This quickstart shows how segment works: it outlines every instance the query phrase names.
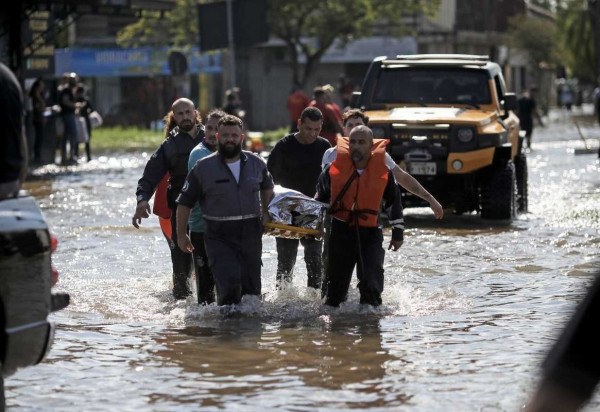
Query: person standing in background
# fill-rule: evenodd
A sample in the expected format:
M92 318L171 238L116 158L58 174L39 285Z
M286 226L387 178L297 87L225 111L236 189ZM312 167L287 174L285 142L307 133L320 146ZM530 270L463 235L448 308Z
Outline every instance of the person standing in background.
M74 94L74 89L77 83L77 75L74 73L67 73L63 75L61 84L58 88L58 103L61 109L60 116L64 125L64 132L61 147L61 162L63 165L76 164L78 155L77 130L75 112L76 108ZM67 143L69 143L69 147L70 153L67 158Z
M91 104L87 96L85 86L81 83L77 85L75 91L76 113L80 116L85 120L86 127L88 134L88 139L85 145L86 154L88 163L91 159L91 153L90 144L92 136L92 131L91 124L89 116L93 111Z
M29 96L31 100L32 112L32 119L34 131L33 158L33 162L39 164L41 160L41 150L44 139L44 134L45 120L44 113L46 108L45 91L45 85L42 78L37 78L32 85L30 89Z
M354 91L354 87L344 74L341 74L339 78L339 88L341 96L342 101L343 111L350 107L352 96Z
M333 94L335 90L335 89L332 85L328 84L325 85L321 87L325 92L326 100L325 98L326 103L331 105L335 111L338 118L342 120L342 111L340 107L334 100Z
M243 120L246 114L242 106L242 102L240 98L240 87L234 87L226 91L226 103L223 108L223 112L227 114L235 116Z
M320 135L328 140L331 146L335 146L337 135L343 135L342 120L341 118L331 104L327 103L327 98L325 90L321 87L317 87L313 90L314 100L310 102L310 106L318 108L321 112L323 116L323 123Z
M544 127L542 120L537 107L535 96L537 89L536 87L532 87L522 95L518 100L517 116L519 117L521 129L525 131L525 142L527 148L531 148L531 142L534 125L534 118L539 122L540 126Z
M289 133L294 133L298 131L298 118L299 120L303 110L310 105L310 99L304 92L298 84L295 84L292 89L291 93L288 97L287 102L287 108L290 115L290 126Z

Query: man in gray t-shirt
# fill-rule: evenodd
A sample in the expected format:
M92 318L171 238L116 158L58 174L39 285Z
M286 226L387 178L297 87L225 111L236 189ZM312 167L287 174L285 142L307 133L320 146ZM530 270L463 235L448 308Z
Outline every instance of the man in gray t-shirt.
M241 150L244 138L242 121L234 116L228 115L219 119L217 136L218 148L217 152L198 161L189 173L177 201L177 224L178 245L181 250L190 253L193 247L187 234L187 223L191 209L198 201L207 225L204 238L209 265L213 274L217 290L217 305L226 305L240 303L242 295L261 295L262 218L267 214L267 206L273 195L273 181L264 161L253 153Z

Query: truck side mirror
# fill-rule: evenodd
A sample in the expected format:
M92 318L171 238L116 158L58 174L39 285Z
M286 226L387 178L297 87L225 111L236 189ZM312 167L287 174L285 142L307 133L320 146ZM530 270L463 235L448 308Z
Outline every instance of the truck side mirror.
M354 91L351 96L351 98L349 104L351 108L357 108L361 96L361 92L359 91Z
M517 97L515 93L505 93L502 107L503 106L504 110L513 110L511 111L517 110L518 105L517 101Z

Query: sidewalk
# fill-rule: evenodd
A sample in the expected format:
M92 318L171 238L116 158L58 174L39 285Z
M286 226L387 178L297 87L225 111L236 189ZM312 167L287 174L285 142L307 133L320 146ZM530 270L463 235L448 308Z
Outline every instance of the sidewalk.
M543 116L545 127L542 127L536 124L533 135L533 146L536 141L554 141L569 140L581 142L581 146L584 147L584 139L588 146L596 149L600 143L600 126L594 113L594 109L593 104L584 104L581 106L574 106L570 111L565 108L552 107L546 116Z

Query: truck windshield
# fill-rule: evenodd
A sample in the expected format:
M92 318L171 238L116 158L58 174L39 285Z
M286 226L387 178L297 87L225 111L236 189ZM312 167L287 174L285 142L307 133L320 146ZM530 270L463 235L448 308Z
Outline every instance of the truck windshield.
M475 106L491 103L491 96L489 88L487 73L481 70L473 69L453 69L443 68L439 69L412 67L396 68L382 68L379 79L376 84L373 96L373 103L386 104L396 104L401 103L425 105L430 104L463 104Z

